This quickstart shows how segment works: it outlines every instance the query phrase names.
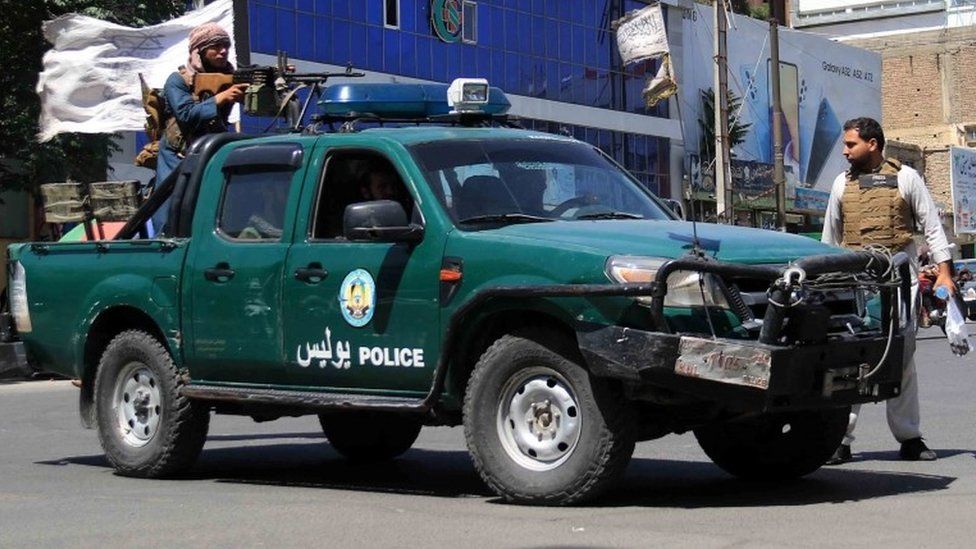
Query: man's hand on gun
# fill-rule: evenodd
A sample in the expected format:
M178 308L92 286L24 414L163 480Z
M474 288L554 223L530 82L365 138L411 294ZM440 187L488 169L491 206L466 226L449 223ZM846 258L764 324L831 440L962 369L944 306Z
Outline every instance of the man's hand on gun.
M245 91L249 85L245 83L235 84L228 87L214 96L217 105L222 106L234 103L239 103L243 101Z

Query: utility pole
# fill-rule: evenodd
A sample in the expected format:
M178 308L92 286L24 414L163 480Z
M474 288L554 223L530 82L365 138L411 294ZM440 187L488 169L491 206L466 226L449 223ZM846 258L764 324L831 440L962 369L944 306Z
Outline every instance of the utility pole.
M785 189L785 176L782 125L783 117L781 99L781 89L779 55L778 28L778 21L772 17L769 21L770 33L770 61L772 96L772 119L774 158L773 180L776 193L777 215L777 225L780 231L786 232Z
M716 0L714 8L715 37L714 44L714 77L715 83L714 108L715 156L714 168L715 182L716 210L718 221L734 224L733 190L729 169L730 162L728 116L727 33L727 23L724 0Z

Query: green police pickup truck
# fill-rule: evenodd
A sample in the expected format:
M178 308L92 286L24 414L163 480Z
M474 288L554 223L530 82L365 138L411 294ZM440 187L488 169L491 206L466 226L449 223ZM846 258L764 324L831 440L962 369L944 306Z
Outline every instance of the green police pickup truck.
M570 138L513 128L502 114L507 101L497 88L473 88L448 113L443 86L348 84L325 89L319 121L343 121L341 131L268 136L216 135L196 142L177 171L161 185L115 241L24 244L9 249L11 315L32 367L77 378L83 424L96 429L108 459L120 474L143 477L172 476L191 467L205 442L211 413L247 415L262 422L284 416L317 415L331 446L350 459L388 460L409 450L423 425L462 425L475 468L492 489L511 502L566 505L599 495L625 469L636 442L691 430L718 467L743 478L782 479L806 475L822 466L843 437L850 404L889 399L899 391L903 361L914 343L900 314L907 265L905 256L846 252L800 236L754 229L684 222L597 148ZM166 228L153 238L138 238L155 209L168 198L170 206ZM864 323L864 295L880 297L882 322ZM381 118L407 124L362 127Z

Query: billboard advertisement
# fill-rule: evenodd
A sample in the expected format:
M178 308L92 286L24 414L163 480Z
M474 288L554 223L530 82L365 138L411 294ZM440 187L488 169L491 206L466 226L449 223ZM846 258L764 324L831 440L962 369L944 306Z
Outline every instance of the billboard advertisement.
M950 180L951 194L954 210L954 230L956 234L971 233L976 233L976 149L957 147L950 147Z
M822 36L780 27L779 31L780 45L779 73L783 116L782 130L787 178L795 187L829 190L832 180L849 166L842 154L842 127L845 120L865 116L881 120L881 55L832 41ZM768 23L744 16L735 16L728 31L728 72L729 90L742 102L738 112L730 112L730 118L750 125L744 140L731 150L734 157L742 160L769 164L773 162L771 99L771 70ZM683 21L682 45L683 53L682 66L675 68L681 96L686 150L694 153L699 141L700 96L702 91L714 88L712 67L713 19L712 6L696 4Z

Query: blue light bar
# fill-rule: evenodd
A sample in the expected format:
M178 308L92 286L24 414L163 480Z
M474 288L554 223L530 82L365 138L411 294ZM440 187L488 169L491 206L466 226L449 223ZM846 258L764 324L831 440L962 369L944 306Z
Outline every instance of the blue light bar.
M413 119L433 117L449 114L452 108L448 101L448 84L395 84L349 83L329 85L323 92L318 104L320 114L328 118L357 118L373 116L390 119ZM480 107L480 112L486 115L502 115L508 112L511 105L501 88L491 87L488 94L488 102Z

